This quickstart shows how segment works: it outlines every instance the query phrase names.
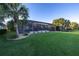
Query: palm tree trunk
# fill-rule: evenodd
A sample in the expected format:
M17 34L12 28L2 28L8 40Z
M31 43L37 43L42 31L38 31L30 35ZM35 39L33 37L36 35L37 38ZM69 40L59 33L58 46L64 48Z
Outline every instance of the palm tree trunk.
M15 25L14 23L15 27L17 37L21 36L19 35L18 24L16 22Z
M17 37L21 36L19 34L18 25L18 21L17 23L18 17L16 16L14 16L14 24Z

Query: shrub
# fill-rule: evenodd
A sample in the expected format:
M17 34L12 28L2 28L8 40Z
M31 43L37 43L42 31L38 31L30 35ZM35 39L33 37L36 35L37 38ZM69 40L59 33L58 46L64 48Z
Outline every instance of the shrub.
M0 35L3 35L7 33L7 30L5 29L0 29Z
M8 32L7 35L7 39L13 39L17 38L17 36L15 32Z

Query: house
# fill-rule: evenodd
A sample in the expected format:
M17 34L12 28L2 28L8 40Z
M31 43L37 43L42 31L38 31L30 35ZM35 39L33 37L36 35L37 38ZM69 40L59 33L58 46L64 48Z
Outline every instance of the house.
M34 21L34 20L26 20L26 23L24 25L23 24L20 24L18 28L19 28L19 33L23 33L23 32L30 32L30 31L42 31L42 30L48 30L48 31L52 31L54 28L53 28L51 23L45 23L46 22ZM23 26L22 26L23 25Z

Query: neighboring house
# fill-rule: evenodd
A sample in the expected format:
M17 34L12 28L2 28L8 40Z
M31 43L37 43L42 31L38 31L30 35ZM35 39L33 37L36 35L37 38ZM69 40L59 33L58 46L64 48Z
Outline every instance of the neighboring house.
M52 24L49 23L41 22L40 21L34 21L34 20L26 20L26 24L24 24L24 25L22 24L22 25L21 24L19 25L19 31L20 33L23 33L23 32L29 32L29 31L41 31L41 30L49 30L49 31L52 31L54 28L52 27ZM22 26L23 25L23 26Z
M6 25L2 23L0 23L0 29L7 29Z

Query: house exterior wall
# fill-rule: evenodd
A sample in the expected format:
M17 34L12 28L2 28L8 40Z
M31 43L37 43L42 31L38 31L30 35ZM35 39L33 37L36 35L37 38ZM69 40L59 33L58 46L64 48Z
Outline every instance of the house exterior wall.
M25 27L21 27L20 25L19 30L20 33L33 31L37 31L46 30L50 30L48 31L52 30L52 24L48 23L40 22L39 21L27 20L27 23L23 26ZM54 28L53 27L53 29L54 29Z

